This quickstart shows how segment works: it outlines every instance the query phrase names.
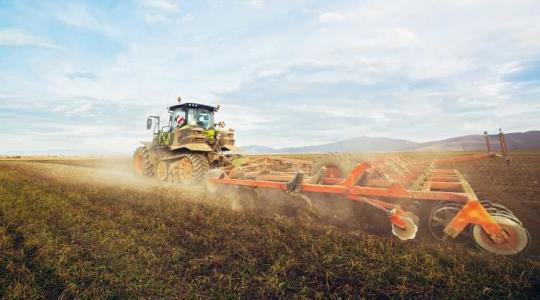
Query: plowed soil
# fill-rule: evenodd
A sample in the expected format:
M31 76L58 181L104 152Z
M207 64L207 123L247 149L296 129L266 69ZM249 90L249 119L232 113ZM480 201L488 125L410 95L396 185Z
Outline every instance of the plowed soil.
M533 243L528 254L516 257L495 257L467 245L462 246L421 239L403 242L389 235L373 234L361 224L340 223L331 218L324 218L297 205L274 207L265 204L263 211L242 209L242 201L254 195L247 193L209 195L203 189L173 186L137 177L131 172L129 160L78 160L42 159L38 161L0 161L0 296L7 299L58 298L271 298L479 298L535 298L540 294L539 245L540 224L538 217L540 210L540 153L517 153L509 168L500 160L488 160L443 166L460 170L482 198L501 203L511 208L531 232ZM278 196L266 196L277 201Z

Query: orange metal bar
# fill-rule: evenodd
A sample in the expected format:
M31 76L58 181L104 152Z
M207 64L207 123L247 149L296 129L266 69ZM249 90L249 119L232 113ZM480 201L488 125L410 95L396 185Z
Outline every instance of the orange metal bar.
M402 219L400 215L402 211L397 205L392 204L381 201L374 199L365 198L361 198L357 196L353 196L349 195L348 198L355 201L360 201L379 209L387 213L388 213L389 221L394 224L401 228L405 229L407 225Z
M465 205L445 228L445 233L455 238L468 224L478 224L496 241L503 242L505 238L502 228L495 222L491 216L485 209L478 200L470 200Z
M505 137L502 131L502 129L499 129L499 133L498 135L501 149L502 155L502 156L505 160L506 161L508 166L509 166L511 161L511 157L509 156L508 149L506 142Z
M211 182L220 184L244 186L259 187L271 188L283 190L287 190L287 187L285 183L281 182L266 181L254 180L236 179L226 178L214 178L209 180L211 181Z
M491 147L488 134L487 131L484 131L485 141L486 141L487 153L491 153Z
M396 225L401 228L404 229L406 228L406 224L397 213L391 213L389 217L391 223Z
M348 187L355 185L362 176L366 170L367 170L372 167L371 166L368 162L363 162L356 166L351 172L348 176L341 184Z
M456 176L448 176L436 175L438 176L433 176L429 178L430 181L437 182L458 182L459 180L460 179Z
M427 200L443 201L466 202L468 198L467 194L451 192L427 192L406 190L401 184L395 184L388 188L355 186L333 185L305 184L301 184L298 191L328 193L372 197L395 198L404 199ZM214 183L221 184L271 188L283 190L287 190L287 185L283 182L266 181L223 178L209 179Z
M467 156L454 158L440 159L436 159L432 161L435 163L444 163L461 162L465 161L478 160L493 157L497 156L493 153L484 153L486 154L482 154Z
M430 181L431 189L439 189L454 190L458 190L463 191L463 187L461 183L459 182L440 182Z
M387 188L363 187L357 186L352 187L349 189L349 193L355 195L369 196L389 198L411 199L418 200L452 201L457 202L466 202L468 198L466 194L451 192L430 192L414 191L406 190L400 185L394 185L393 187Z
M263 181L271 181L282 182L286 182L294 178L294 175L273 175L267 174L269 175L260 175L256 176L256 180Z
M366 184L365 186L378 187L387 187L391 186L394 182L384 179L369 179ZM329 185L336 185L341 183L345 180L342 178L325 178L324 180L324 184Z
M454 169L434 169L429 172L433 175L434 174L438 176L456 176L456 173Z

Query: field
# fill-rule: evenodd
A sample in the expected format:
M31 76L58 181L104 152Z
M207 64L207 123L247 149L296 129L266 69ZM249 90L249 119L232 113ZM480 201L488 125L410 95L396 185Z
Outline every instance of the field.
M447 166L459 169L483 198L502 203L511 208L531 232L533 243L528 254L517 257L495 257L470 247L432 241L423 235L417 240L402 242L387 234L375 234L367 227L320 216L300 208L292 211L275 209L253 212L238 209L236 201L228 195L210 196L199 188L186 189L141 179L132 174L128 160L70 159L15 159L0 161L0 295L5 299L108 298L411 298L534 298L540 296L540 218L540 153L522 153L514 154L513 166L508 167L500 160L480 161ZM235 197L252 197L243 192Z

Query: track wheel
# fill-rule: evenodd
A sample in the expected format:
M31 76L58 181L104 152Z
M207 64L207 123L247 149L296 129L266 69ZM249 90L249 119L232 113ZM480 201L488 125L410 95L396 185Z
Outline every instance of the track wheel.
M140 175L150 177L154 175L154 172L153 167L150 161L150 156L149 152L147 148L143 146L141 146L136 149L133 156L133 161L135 172Z
M205 176L209 169L209 165L208 160L206 156L202 154L190 154L182 154L177 160L170 164L169 169L168 176L168 180L174 183L187 184L193 184L200 183L204 180Z
M527 249L531 239L529 232L525 228L515 221L509 218L499 215L491 216L502 228L509 238L506 242L499 244L495 243L483 229L480 225L474 225L473 230L473 237L478 247L484 250L497 255L515 255L520 253Z
M159 161L156 167L156 169L155 173L157 178L162 181L167 181L168 175L168 171L169 163L165 161Z

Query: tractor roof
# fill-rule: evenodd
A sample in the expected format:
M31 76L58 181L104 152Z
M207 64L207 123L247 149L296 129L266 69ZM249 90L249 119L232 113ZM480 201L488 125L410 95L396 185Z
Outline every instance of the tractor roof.
M180 108L184 109L191 108L205 108L211 111L215 112L218 110L217 107L215 107L207 105L195 103L182 103L180 104L174 105L169 107L169 111L176 110L174 109Z

